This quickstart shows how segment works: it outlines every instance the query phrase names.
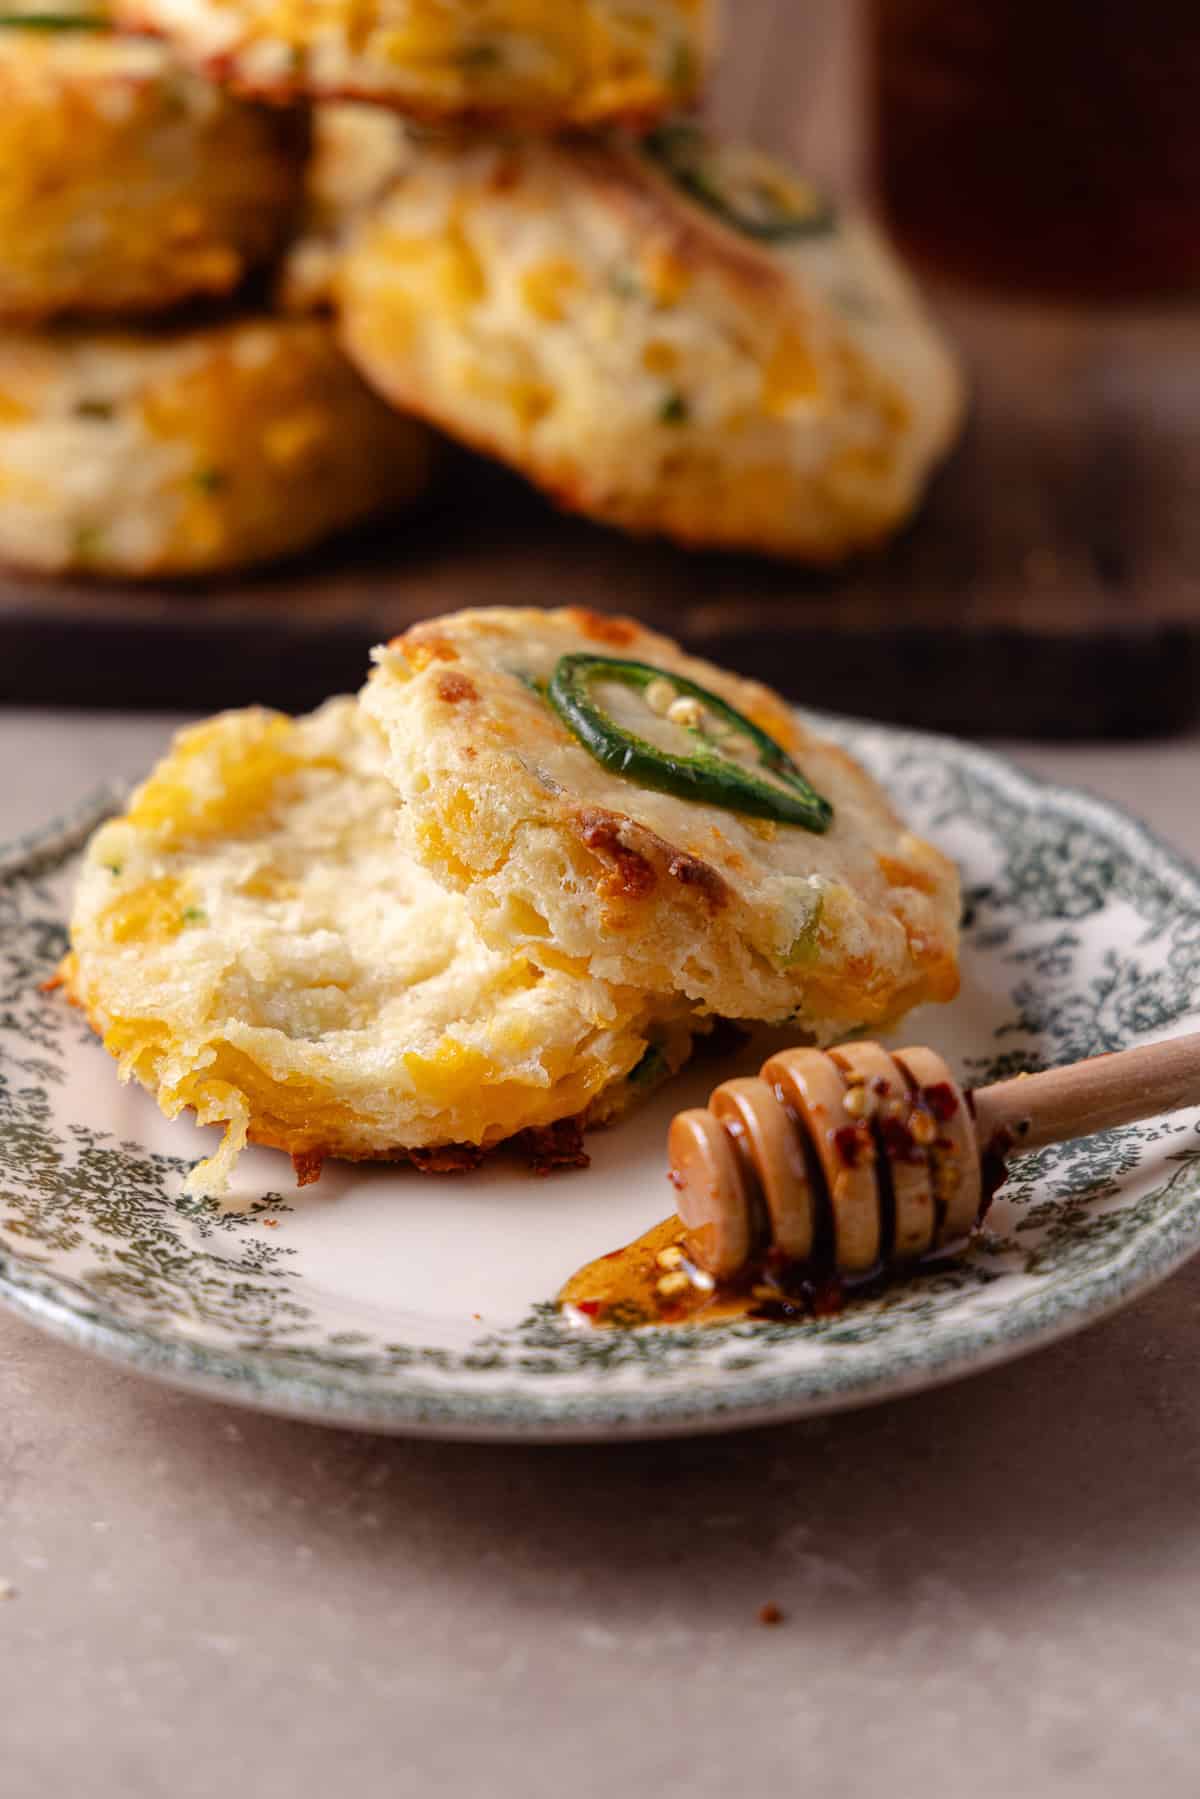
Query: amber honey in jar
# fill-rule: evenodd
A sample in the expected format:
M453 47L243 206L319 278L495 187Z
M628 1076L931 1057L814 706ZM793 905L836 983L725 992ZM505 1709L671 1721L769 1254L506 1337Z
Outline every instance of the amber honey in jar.
M1200 288L1200 5L1197 0L869 0L869 72L874 186L888 224L903 246L933 268L1002 288L1096 299L1149 296Z

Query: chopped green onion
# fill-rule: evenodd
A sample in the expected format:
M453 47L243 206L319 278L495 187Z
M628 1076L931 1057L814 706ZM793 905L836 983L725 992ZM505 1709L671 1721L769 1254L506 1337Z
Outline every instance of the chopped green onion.
M648 1046L643 1055L627 1077L631 1083L639 1087L646 1087L663 1078L668 1073L668 1064L662 1050L654 1044Z
M819 935L824 903L819 896L812 912L799 933L792 941L783 958L783 967L790 968L805 965L815 960L819 951Z

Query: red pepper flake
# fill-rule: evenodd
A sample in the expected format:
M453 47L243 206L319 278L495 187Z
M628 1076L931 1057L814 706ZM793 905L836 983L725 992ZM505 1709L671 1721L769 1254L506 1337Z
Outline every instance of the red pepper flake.
M944 1082L923 1088L921 1097L927 1107L939 1123L943 1123L954 1117L958 1109L958 1102L953 1089L949 1083Z
M663 1324L668 1325L685 1322L687 1315L687 1308L676 1301L659 1299L657 1303L660 1320Z
M811 1302L812 1315L817 1318L838 1316L845 1308L846 1299L844 1285L837 1277L833 1276L817 1284L813 1290Z
M857 1167L868 1140L867 1134L858 1124L839 1128L834 1135L835 1146L842 1163L847 1167L852 1168Z
M277 1218L263 1218L261 1221L264 1226L268 1228L277 1228L279 1221Z
M775 1602L767 1602L760 1607L757 1615L759 1624L765 1627L777 1627L785 1621L785 1613Z
M574 1309L585 1316L591 1318L597 1317L602 1309L601 1302L593 1300L582 1300L574 1302Z
M885 1151L889 1159L915 1163L922 1159L922 1153L908 1125L899 1119L889 1117L878 1121L878 1127Z
M682 1191L686 1186L686 1180L683 1174L676 1169L672 1168L668 1172L667 1177L668 1181L676 1191Z

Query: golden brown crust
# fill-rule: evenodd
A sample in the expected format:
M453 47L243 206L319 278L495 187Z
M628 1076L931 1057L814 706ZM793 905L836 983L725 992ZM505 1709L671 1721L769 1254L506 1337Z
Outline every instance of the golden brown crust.
M697 98L712 50L713 24L711 0L690 0L678 7L668 1L639 21L626 16L636 9L602 0L588 0L589 19L578 18L575 37L562 42L562 20L548 4L541 19L529 4L487 21L480 6L444 8L440 32L395 4L270 7L247 0L223 8L197 0L187 8L137 0L116 0L115 11L125 31L169 38L192 65L234 94L289 107L311 100L369 104L399 113L419 126L483 134L502 132L537 135L604 126L643 132ZM506 72L499 58L472 60L480 31L494 30L509 58ZM594 63L582 54L598 24L602 39L615 27L626 38ZM548 67L533 75L540 58Z
M323 101L380 106L396 112L415 125L433 130L453 129L468 134L510 133L538 135L561 130L562 118L553 108L544 107L489 106L477 104L461 107L439 103L429 98L405 97L402 101L370 85L348 81L322 84L318 94ZM217 84L239 97L283 108L294 108L313 98L313 90L304 82L281 73L270 79L250 75L238 54L226 54L197 59L195 65ZM676 107L674 97L666 96L658 107L624 108L605 116L604 125L641 135L662 121ZM148 36L169 36L145 21L134 28Z
M586 639L615 648L628 648L635 644L640 628L635 620L621 616L601 614L589 608L575 606L566 609L566 616Z
M476 700L479 696L475 687L468 677L451 672L439 677L437 685L438 696L444 703L453 705Z
M0 29L0 316L18 323L72 314L90 317L133 317L177 307L193 299L226 296L282 249L299 205L308 134L304 116L256 107L216 91L158 44L117 38L103 32L33 34Z
M292 1152L291 1157L297 1186L301 1188L319 1181L326 1156L322 1149Z
M325 320L243 314L228 322L139 332L69 328L0 333L0 558L15 567L105 579L195 578L216 570L253 566L302 550L383 510L395 514L425 493L437 470L437 443L423 427L397 415L369 390L339 350L332 328Z
M866 224L847 215L824 236L779 246L741 234L675 184L643 149L625 140L568 138L547 144L422 144L394 187L349 236L331 274L344 346L387 398L523 472L562 506L638 534L664 534L690 546L740 548L831 565L884 539L910 511L960 416L960 389L955 366L901 273Z
M598 889L616 900L634 902L660 894L660 884L677 883L680 889L694 893L712 913L729 904L729 887L717 870L697 856L675 846L626 815L596 806L567 815L567 822L605 870Z
M825 1042L865 1024L879 1025L923 999L949 999L957 984L958 877L950 861L907 831L880 789L841 747L813 733L769 690L686 656L677 645L626 620L605 621L587 612L489 608L419 625L384 652L362 703L388 734L393 778L405 802L400 828L410 849L446 884L461 890L488 940L516 945L552 967L565 956L604 978L646 991L674 992L725 1016L791 1020ZM832 827L824 834L645 787L595 759L539 695L560 659L600 645L683 677L716 694L771 734L833 806ZM637 693L614 686L604 699L623 728L683 754L689 743ZM441 705L426 640L448 640L479 696L467 713Z
M654 1045L673 1069L687 1056L693 1024L688 1007L605 986L575 969L543 970L512 949L486 945L462 903L418 869L396 840L398 799L383 767L383 740L358 703L344 698L299 721L260 709L228 713L183 732L121 816L101 826L85 854L72 910L72 953L60 972L121 1071L149 1090L169 1118L189 1111L200 1125L224 1125L221 1146L188 1177L193 1191L221 1192L245 1141L285 1151L302 1186L316 1179L324 1159L406 1160L432 1173L475 1163L484 1150L581 1115L601 1122L644 1089L628 1079ZM462 679L462 668L435 657L426 666L432 683ZM445 718L456 721L473 703L435 699Z
M550 1126L524 1129L487 1146L451 1142L423 1148L396 1146L373 1149L368 1155L343 1142L311 1141L307 1133L276 1130L256 1122L247 1127L246 1141L253 1146L281 1151L290 1157L298 1189L318 1183L327 1161L405 1165L427 1175L456 1175L470 1173L502 1152L527 1157L531 1172L540 1175L588 1166L591 1162L581 1140L590 1123L586 1115L563 1119ZM88 1024L98 1039L103 1040L103 1026L78 993L73 976L74 955L69 953L40 990L46 993L62 988L68 1003L83 1012Z

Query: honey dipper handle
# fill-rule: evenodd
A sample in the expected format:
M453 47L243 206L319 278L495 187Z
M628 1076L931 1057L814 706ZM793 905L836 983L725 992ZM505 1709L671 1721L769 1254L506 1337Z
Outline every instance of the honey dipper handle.
M985 1149L998 1139L1018 1151L1035 1149L1200 1103L1200 1032L1106 1055L1027 1076L1019 1076L976 1091L972 1096L980 1145Z

